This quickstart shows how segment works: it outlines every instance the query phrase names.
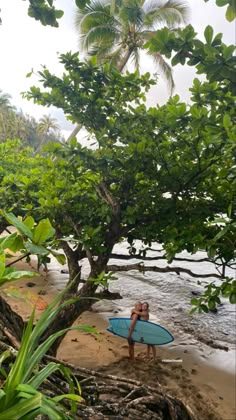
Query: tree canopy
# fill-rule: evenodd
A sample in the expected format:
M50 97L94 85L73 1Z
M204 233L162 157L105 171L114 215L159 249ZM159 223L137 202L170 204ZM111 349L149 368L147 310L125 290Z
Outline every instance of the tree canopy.
M25 178L28 199L34 212L38 213L38 217L50 217L59 237L63 242L67 257L72 254L77 261L87 256L90 263L92 279L109 269L108 262L115 244L124 239L128 240L132 251L135 239L140 239L147 247L154 241L161 242L170 263L177 253L185 249L191 253L205 249L211 261L216 261L222 266L221 275L225 276L225 267L232 265L235 255L235 178L232 170L235 164L234 96L230 71L224 73L224 68L231 70L233 63L233 49L223 45L219 36L209 38L210 27L205 31L206 43L198 41L192 27L179 31L179 37L172 39L172 33L166 33L166 29L160 30L159 43L165 37L162 48L163 53L171 54L170 46L182 54L181 48L188 48L188 61L196 54L201 57L196 64L210 78L214 64L208 62L209 50L217 61L224 60L225 48L228 48L228 58L219 72L219 80L204 82L195 79L192 89L192 104L188 105L180 101L177 95L169 100L166 105L149 108L145 106L145 93L154 82L147 73L140 77L134 73L123 76L115 69L107 65L101 68L80 61L78 54L68 53L60 56L60 60L65 69L63 76L58 77L45 68L39 74L43 88L33 87L25 96L42 105L61 107L70 119L85 126L95 147L82 147L75 139L68 144L51 147L41 165ZM74 237L76 251L72 250L63 238ZM159 271L158 267L146 268L144 264L137 264L136 269ZM113 266L113 271L135 268ZM148 48L156 48L154 37ZM32 194L28 185L34 185ZM209 47L209 41L216 45Z

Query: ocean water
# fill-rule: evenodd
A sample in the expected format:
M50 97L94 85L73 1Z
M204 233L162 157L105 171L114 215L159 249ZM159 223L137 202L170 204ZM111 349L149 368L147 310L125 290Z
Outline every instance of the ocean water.
M115 273L116 280L111 280L109 288L111 291L120 293L122 299L113 301L114 309L118 311L119 316L130 316L130 310L134 305L136 301L147 301L150 306L150 321L158 323L167 328L174 336L183 337L183 341L207 343L212 340L213 346L224 347L228 347L229 351L236 349L236 306L229 303L227 299L221 297L221 304L218 308L217 313L190 314L191 304L190 305L191 298L196 296L204 291L204 286L213 281L220 282L216 278L212 277L201 279L191 277L186 274L146 272L142 273L132 270L132 271ZM186 252L182 252L178 257L195 259L196 262L176 261L167 265L187 268L196 273L203 274L218 273L213 264L206 262L197 262L197 260L207 257L204 252L199 252L192 256ZM62 268L56 260L52 260L49 269L50 288L63 288L67 281L68 275L59 273ZM111 259L109 264L123 265L136 263L141 261L134 258L130 260L123 260ZM127 254L127 243L123 243L116 246L112 252L122 254ZM164 260L155 261L145 261L145 265L155 265L161 267L165 267L168 263ZM89 265L87 260L83 260L82 277L86 277L89 272ZM151 257L158 255L156 252L148 251L147 255ZM235 278L236 272L231 270L226 274ZM157 244L154 249L159 249Z
M217 313L190 314L191 304L190 305L191 298L196 296L204 291L204 286L213 281L220 281L213 277L205 278L194 278L182 272L179 276L175 273L164 273L148 272L142 273L132 270L133 271L115 273L117 280L111 280L109 289L114 292L119 292L123 298L114 302L122 316L129 316L131 309L136 301L147 301L150 306L150 321L159 323L168 329L175 335L181 336L186 333L196 340L206 342L213 341L216 346L234 349L236 342L236 306L229 303L227 299L221 297L221 304L218 308ZM204 252L199 252L193 256L183 251L178 257L195 259L196 262L176 261L168 265L171 267L180 267L187 268L196 273L202 274L217 273L217 271L213 264L206 262L198 263L197 260L207 257ZM123 265L141 262L134 258L130 260L123 260L111 259L109 264ZM127 243L116 245L113 253L127 254ZM164 267L168 264L165 260L160 260L156 261L145 261L145 265ZM86 275L88 271L89 266L85 263L83 266L83 274ZM147 255L151 257L159 255L156 252L148 251ZM227 274L235 278L236 272L230 269ZM153 246L156 250L159 246Z

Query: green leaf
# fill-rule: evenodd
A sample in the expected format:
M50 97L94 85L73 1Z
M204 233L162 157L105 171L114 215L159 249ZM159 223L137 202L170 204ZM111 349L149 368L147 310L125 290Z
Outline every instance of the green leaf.
M222 7L228 4L229 2L229 0L216 0L216 5L220 7Z
M229 300L231 304L236 304L236 293L234 292L230 294Z
M24 223L31 231L33 227L34 227L35 223L35 221L32 216L29 216L24 219Z
M54 250L50 250L50 252L57 260L61 265L64 265L66 262L66 258L64 254L57 252Z
M214 298L210 298L208 302L208 306L210 310L214 310L216 307L216 303Z
M200 307L205 313L208 313L209 311L208 307L204 304L201 304Z
M204 34L207 44L209 44L210 45L212 41L213 37L213 29L209 24L205 29Z
M11 249L11 247L15 241L16 238L18 234L16 232L14 233L2 238L0 238L0 245L1 249Z
M0 254L0 279L1 279L5 271L5 256L4 254Z
M20 250L24 249L24 245L23 238L17 234L17 236L16 236L14 241L9 245L9 249L13 252L16 252Z
M19 420L29 413L38 408L42 405L42 396L39 392L38 394L33 396L32 398L18 402L14 405L8 409L5 410L0 413L0 420L5 420L9 419L14 420Z
M68 399L72 401L75 401L79 403L83 402L84 400L81 396L74 394L62 394L64 395L60 395L52 398L53 401L59 402L64 399Z
M64 14L63 10L55 10L55 18L57 19L61 18Z
M229 128L232 124L230 115L228 114L224 114L223 120L223 124L225 129Z
M33 242L39 245L40 245L55 234L55 230L52 226L49 220L50 219L45 219L41 220L35 229L33 235Z
M44 380L54 372L58 370L60 370L60 364L54 363L55 362L50 362L42 369L37 373L28 381L28 385L29 385L35 389L39 389L38 388L44 381Z
M78 8L83 9L84 9L85 6L90 4L90 1L84 0L75 0L75 3Z
M19 232L32 240L33 239L33 235L30 229L12 213L4 213L4 216L8 222L12 225L16 227Z
M40 245L36 245L31 243L32 242L27 242L26 241L25 246L27 250L27 251L34 255L45 255L49 254L49 251L44 247Z
M15 271L10 273L6 275L3 274L2 280L3 279L5 281L10 281L17 280L21 278L31 278L40 275L36 272L32 272L28 271L21 270L23 271Z
M230 5L229 5L226 12L226 19L230 22L232 22L236 17L236 13L232 6Z
M197 298L192 298L191 301L191 305L198 305L199 302Z

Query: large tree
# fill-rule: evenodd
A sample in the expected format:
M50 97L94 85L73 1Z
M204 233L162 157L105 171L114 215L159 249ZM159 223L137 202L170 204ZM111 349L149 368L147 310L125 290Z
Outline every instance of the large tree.
M5 186L2 191L2 197L10 198L10 190L15 194L18 188L21 192L22 207L26 197L29 212L40 218L49 217L56 230L58 246L62 246L67 257L70 275L70 294L84 298L63 311L45 333L45 338L62 326L70 325L82 312L90 307L99 282L106 285L109 279L105 272L130 269L164 271L158 266L145 267L145 253L138 253L139 265L108 266L115 244L126 238L134 252L134 240L139 239L148 246L155 240L162 244L168 260L172 261L176 253L186 249L192 254L199 249L207 251L211 259L221 261L223 268L231 263L235 255L235 215L234 211L235 181L231 174L234 163L234 142L233 113L235 98L230 89L231 83L229 70L233 49L223 45L219 36L209 38L210 28L205 33L208 48L197 40L193 40L195 33L188 27L173 44L179 51L181 46L187 47L181 36L189 39L188 52L193 60L195 53L204 64L206 75L212 68L212 56L209 63L206 55L210 51L216 59L222 58L222 66L218 74L219 80L205 83L195 80L192 90L193 104L186 106L176 95L164 106L147 109L142 101L152 82L147 74L139 78L135 73L123 76L114 68L100 69L80 61L77 54L68 53L60 58L65 67L65 74L59 78L45 69L40 74L44 89L33 87L27 96L40 104L62 108L71 119L85 126L96 144L96 148L82 147L75 140L67 145L58 145L48 150L49 155L41 158L41 164L32 165L31 158L27 169L25 157L23 172L4 178ZM81 261L85 258L89 259L90 273L85 283L81 285ZM226 215L225 224L217 223L216 217ZM234 283L227 291L234 301ZM181 269L172 266L164 269L180 273ZM215 293L214 304L219 300ZM155 44L154 40L150 47L155 48ZM229 60L224 61L226 52ZM55 352L59 342L53 347Z

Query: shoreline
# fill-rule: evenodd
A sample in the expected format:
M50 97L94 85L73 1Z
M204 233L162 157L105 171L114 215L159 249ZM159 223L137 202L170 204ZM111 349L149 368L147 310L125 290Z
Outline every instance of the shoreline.
M152 386L158 381L165 391L176 397L180 398L189 405L199 420L234 420L236 415L235 398L236 383L234 374L230 369L232 362L229 358L236 356L228 352L213 349L202 343L196 344L195 340L186 341L184 336L175 336L174 342L164 346L157 347L157 361L144 361L140 359L146 350L143 344L135 344L136 363L131 364L128 358L128 346L126 340L110 333L106 329L109 324L108 320L109 316L114 316L113 312L103 312L87 311L73 325L87 325L95 327L99 332L99 336L81 331L71 331L65 337L57 353L57 358L69 363L113 375L132 378ZM33 306L37 301L36 319L41 315L44 305L49 303L56 294L64 287L65 277L56 271L56 279L54 283L55 273L50 272L31 279L22 279L1 287L0 292L13 309L22 316L25 320L29 319ZM17 264L18 268L26 268L26 263ZM4 289L9 291L11 296L3 294ZM182 362L172 361L180 358ZM32 283L32 288L26 285ZM21 295L19 300L19 290Z

